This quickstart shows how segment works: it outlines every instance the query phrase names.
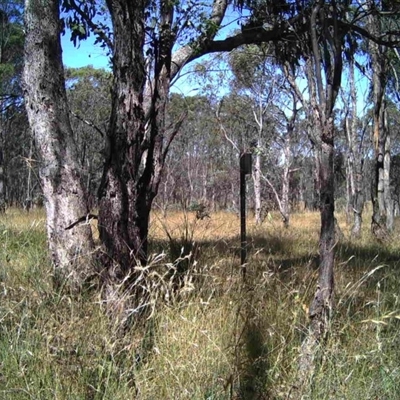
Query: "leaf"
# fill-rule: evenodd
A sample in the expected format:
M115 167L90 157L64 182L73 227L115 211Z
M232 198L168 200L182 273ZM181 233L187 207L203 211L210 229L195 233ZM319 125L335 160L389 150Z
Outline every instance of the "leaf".
M79 33L83 36L87 35L86 34L86 31L84 26L82 25L81 24L78 28Z
M367 320L364 320L360 322L365 323L371 322L377 325L387 325L387 323L383 321L371 319Z

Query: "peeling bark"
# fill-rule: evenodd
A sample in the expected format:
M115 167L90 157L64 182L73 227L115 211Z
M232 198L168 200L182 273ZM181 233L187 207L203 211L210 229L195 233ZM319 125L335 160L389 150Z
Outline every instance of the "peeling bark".
M24 79L23 86L28 118L40 157L40 175L45 201L47 217L47 232L51 256L55 269L55 280L58 285L66 283L74 290L79 290L87 279L95 274L92 260L94 248L90 224L77 225L74 229L68 230L64 229L89 212L86 200L86 195L70 122L65 87L63 66L61 56L59 13L59 2L54 0L44 2L37 0L25 0L25 28L26 26Z
M132 273L134 265L147 263L149 218L152 203L158 191L167 152L179 128L180 123L171 129L166 129L165 118L171 80L191 57L197 58L206 51L206 43L215 36L216 32L202 34L195 45L181 47L173 56L172 51L176 38L176 33L173 29L174 2L161 1L157 4L159 19L149 53L145 54L145 29L148 7L147 1L140 1L133 3L127 0L106 0L112 19L114 37L113 52L113 62L114 80L111 121L108 132L109 152L104 168L102 183L99 191L100 205L99 217L100 237L105 249L104 265L105 276L112 274L112 279L119 281ZM226 0L214 0L210 19L218 26L224 17L227 5Z
M350 60L349 68L350 94L351 103L349 106L345 123L345 129L348 147L347 156L346 174L348 190L348 203L347 210L348 218L353 217L352 221L351 236L358 239L361 235L362 221L362 214L364 206L363 183L363 168L364 164L363 143L364 134L359 135L357 123L358 119L357 114L357 97L354 76L354 61Z
M127 7L126 1L107 1L111 13L114 30L114 53L113 57L114 83L112 102L112 113L108 132L109 150L107 159L105 163L102 181L99 192L99 223L100 239L106 250L106 257L103 261L107 273L113 273L116 279L121 280L127 275L135 264L145 260L147 252L147 233L150 208L146 204L146 195L140 182L140 169L145 147L145 119L143 107L143 91L145 80L145 62L142 50L144 41L144 7ZM117 269L113 269L114 264Z
M372 78L373 100L374 109L373 120L373 131L375 155L375 164L374 183L372 191L373 215L372 214L371 228L372 232L378 240L384 240L388 237L388 233L393 229L393 207L390 189L390 140L386 118L386 114L385 93L387 81L386 73L387 67L387 48L372 41L369 44L373 73ZM370 1L368 5L372 11L369 17L369 29L374 36L378 36L381 32L380 20L374 16L375 4Z
M257 225L261 224L263 221L262 215L261 192L261 155L259 149L255 155L255 159L253 171L252 176L253 180L254 192L254 201L255 221Z

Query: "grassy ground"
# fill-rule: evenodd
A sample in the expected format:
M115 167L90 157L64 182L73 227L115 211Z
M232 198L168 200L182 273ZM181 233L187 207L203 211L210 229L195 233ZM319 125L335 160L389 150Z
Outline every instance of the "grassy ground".
M0 399L210 399L293 399L299 348L307 326L307 308L314 291L317 277L319 216L315 213L293 214L291 229L282 229L278 216L273 216L260 227L249 226L249 258L243 283L238 237L238 217L220 212L201 222L191 214L171 213L166 220L161 215L153 214L151 230L153 256L148 269L148 280L152 312L146 321L137 321L129 333L122 336L105 314L101 296L93 291L78 296L54 290L51 284L52 270L47 260L43 213L36 212L28 214L14 210L9 210L0 220ZM337 245L336 280L336 310L332 323L332 331L313 381L303 392L303 399L398 399L400 386L400 337L399 270L400 248L396 233L392 244L378 245L370 238L367 225L362 240L354 242L345 239ZM349 232L344 219L339 214L339 221L346 238Z

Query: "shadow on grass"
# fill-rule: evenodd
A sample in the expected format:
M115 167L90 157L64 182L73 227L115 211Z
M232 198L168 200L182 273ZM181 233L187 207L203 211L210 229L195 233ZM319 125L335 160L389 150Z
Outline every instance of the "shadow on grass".
M318 275L319 262L318 243L294 236L287 236L278 234L254 235L248 235L248 254L247 275L250 279L249 282L256 282L265 272L272 273L282 283L306 292L308 297L312 295ZM343 288L352 287L362 281L365 293L371 297L376 295L377 285L383 291L391 292L398 284L396 280L400 267L400 249L392 244L383 245L370 240L358 241L343 240L336 245L335 273L340 277L344 277ZM192 258L184 258L183 263L179 265L178 273L183 276L189 272L191 267L196 264L197 272L201 272L201 267L218 265L223 275L237 276L241 272L240 257L240 237L220 239L214 241L204 240L195 243L174 238L173 244L168 240L152 242L153 252L166 252L168 261L172 262L176 261L176 249L182 249L184 256L192 252ZM353 290L352 309L356 309L365 299L356 295Z
M294 238L270 235L267 236L255 235L248 236L248 258L251 262L253 255L258 254L267 256L275 261L275 264L280 265L282 270L304 263L308 263L311 259L317 268L318 266L318 245L315 246L314 254L296 255L295 247L299 245L299 241ZM151 241L151 247L153 252L157 252L166 251L174 257L176 257L176 249L183 249L184 255L195 249L197 256L210 255L215 259L217 257L223 258L225 257L240 260L240 236L227 239L219 239L215 241L202 240L194 243L176 238L172 243L168 240L161 240ZM347 241L338 244L336 248L336 264L345 262L352 258L356 260L358 264L368 265L372 263L375 265L382 264L398 264L400 260L400 250L376 243L370 243L364 244L357 241L352 242ZM170 248L174 249L173 254L170 253Z
M267 386L268 384L268 375L269 365L267 356L268 350L265 344L266 342L264 337L265 329L259 325L258 319L249 317L244 325L243 338L243 349L244 353L242 357L244 361L238 360L238 370L240 378L239 391L239 398L245 400L260 400L269 398Z
M336 256L339 262L343 262L353 257L361 263L365 264L375 262L379 264L397 264L400 260L400 249L395 249L385 245L381 245L378 243L370 243L366 245L356 241L352 242L346 241L337 246Z
M174 238L173 241L167 240L155 240L151 241L151 251L157 253L166 252L172 257L169 261L173 262L177 256L177 249L185 255L191 251L200 257L209 256L214 259L219 258L226 258L240 260L241 249L240 246L240 236L232 238L224 239L219 239L214 241L206 240L192 242L179 238ZM294 254L292 248L297 244L294 239L275 236L264 237L260 235L252 235L248 236L247 245L248 260L251 261L252 257L257 254L267 257L283 261L285 265L291 258L285 257L286 253ZM293 261L300 260L309 260L310 256L292 257Z

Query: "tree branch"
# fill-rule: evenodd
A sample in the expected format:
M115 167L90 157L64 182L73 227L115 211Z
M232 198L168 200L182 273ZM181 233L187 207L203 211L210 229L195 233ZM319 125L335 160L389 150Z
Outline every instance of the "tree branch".
M104 132L93 123L92 121L86 120L82 117L77 114L71 110L70 109L70 114L72 115L80 121L93 128L94 129L104 138L105 136Z
M75 1L76 0L69 0L69 4L71 8L72 9L85 21L93 33L97 34L104 42L112 52L113 49L113 43L103 30L95 23L93 21L86 13L82 11L80 7Z
M272 183L265 175L261 173L261 176L265 182L269 185L273 192L277 202L280 213L283 215L283 209L281 200L279 195L277 191Z
M321 6L319 1L318 4L313 8L311 16L311 41L312 53L314 60L314 70L313 72L315 75L317 90L319 103L323 105L323 109L325 113L326 103L324 94L322 77L321 70L321 61L319 45L317 35L317 22L316 20L319 13Z
M169 148L172 142L178 133L181 127L184 120L186 119L187 115L187 111L186 111L181 114L181 115L179 119L173 126L168 129L169 135L167 142L163 151L163 155L162 156L164 162L169 150Z
M193 43L182 47L175 52L172 58L171 77L174 77L184 65L207 54L218 52L229 52L240 46L247 44L258 44L268 42L278 42L283 40L292 41L296 41L304 33L309 31L310 27L310 20L304 17L302 13L287 21L268 29L261 25L250 30L243 27L241 32L222 40L209 40L199 43L200 39ZM393 47L400 44L400 31L389 31L379 37L372 34L360 26L350 22L340 21L334 21L334 18L327 17L325 21L328 26L333 26L336 22L339 31L346 32L355 32L368 39L378 44ZM399 40L386 40L383 38L389 35L398 36Z
M223 132L224 136L228 142L232 145L234 149L236 149L239 154L240 154L240 150L238 146L228 135L225 128L222 123L221 119L220 118L220 112L222 104L222 101L221 101L216 112L216 117L220 127L220 130Z
M183 47L178 50L172 55L171 70L171 80L175 77L178 72L189 62L202 56L207 53L203 51L216 35L219 30L214 28L216 27L220 28L223 19L225 15L228 4L228 0L214 0L209 20L211 23L212 31L202 33L194 42ZM196 53L198 53L197 57L192 58Z

